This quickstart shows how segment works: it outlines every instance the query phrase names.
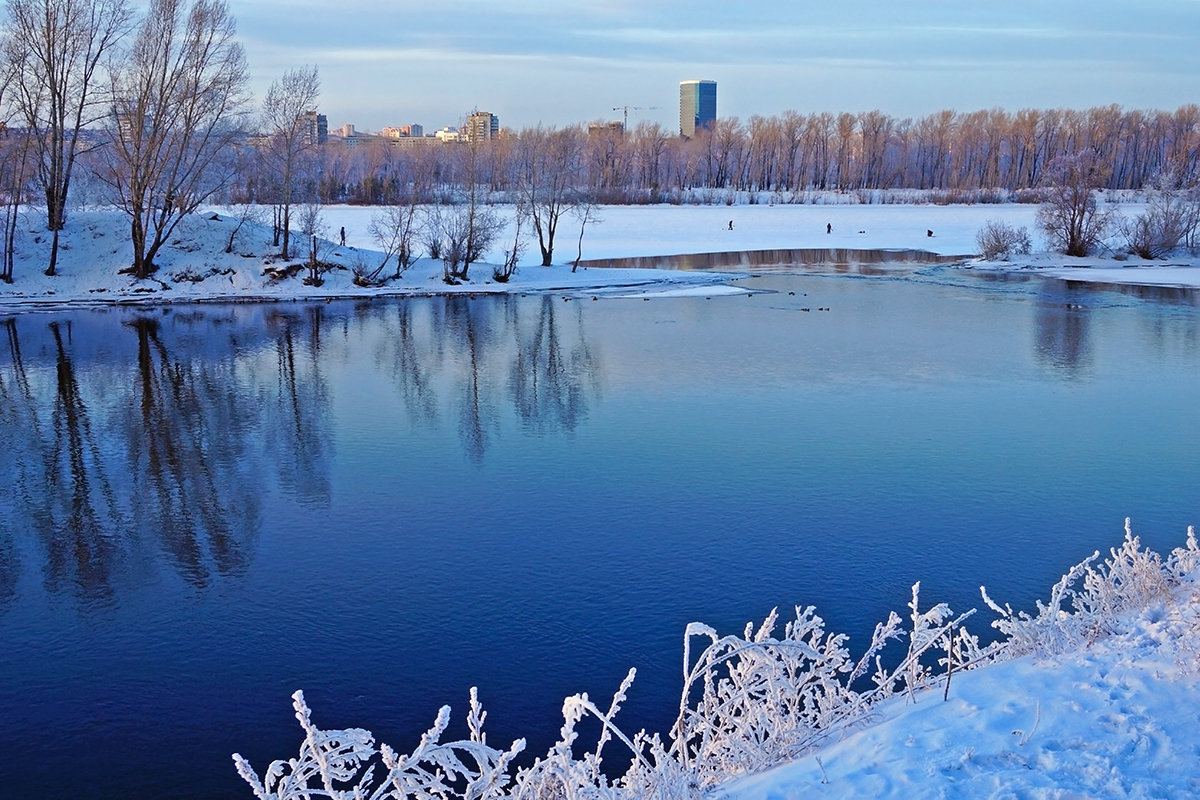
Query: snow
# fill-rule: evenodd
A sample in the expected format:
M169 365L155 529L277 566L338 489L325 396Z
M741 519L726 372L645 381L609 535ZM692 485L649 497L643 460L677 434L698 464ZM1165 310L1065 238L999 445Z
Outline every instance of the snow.
M233 253L223 253L235 219L229 209L208 210L188 218L157 260L159 271L148 280L137 281L119 271L130 264L127 220L112 211L75 211L62 235L59 276L43 276L49 240L37 208L24 211L18 225L13 284L0 284L0 307L79 303L279 300L459 292L558 291L580 294L593 290L620 287L626 291L603 293L607 297L641 296L646 293L693 294L736 291L732 275L690 271L659 271L644 269L569 269L577 251L578 223L565 216L556 242L555 267L535 265L536 245L531 243L510 283L493 282L490 264L501 261L501 249L512 244L506 233L481 262L472 266L470 282L450 287L441 280L441 263L422 258L399 280L374 290L353 285L353 266L375 267L382 260L367 232L373 209L334 205L324 209L324 226L329 238L344 226L348 245L322 240L321 258L340 267L325 274L323 286L305 286L300 275L282 280L269 279L263 269L282 266L263 226L247 225L238 236ZM914 249L963 258L964 268L1031 271L1050 277L1128 284L1200 287L1200 259L1189 257L1155 263L1111 254L1084 260L1043 253L1004 263L973 260L976 232L988 221L997 220L1034 230L1035 205L943 205L761 204L722 206L612 206L599 209L600 221L587 226L583 242L584 260L628 257L755 250L815 248L868 249ZM306 243L298 236L297 249L289 263L302 264ZM1142 207L1132 203L1120 208L1133 215Z
M1200 594L1194 585L1184 587L1174 602L1157 604L1128 620L1122 630L1082 650L1051 657L1029 656L952 676L948 701L936 690L917 695L915 702L896 696L878 709L877 722L810 757L726 784L718 796L732 800L777 800L783 798L875 798L998 797L1049 798L1194 797L1200 794L1197 733L1200 729Z

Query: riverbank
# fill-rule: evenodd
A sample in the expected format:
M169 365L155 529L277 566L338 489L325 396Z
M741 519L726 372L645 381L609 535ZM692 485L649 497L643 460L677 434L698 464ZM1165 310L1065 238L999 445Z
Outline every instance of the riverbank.
M372 289L354 284L355 269L372 271L384 261L368 230L377 209L334 205L323 210L325 236L319 247L319 258L330 268L321 272L321 285L305 283L305 242L294 239L293 259L282 260L266 226L248 223L234 236L231 252L225 252L237 222L227 209L210 210L188 217L157 259L159 270L147 280L136 280L120 271L130 264L127 218L115 211L79 211L72 214L61 239L58 276L43 275L50 242L38 213L25 212L18 226L13 284L0 284L0 306L29 308L70 304L225 302L488 292L574 292L618 288L647 292L738 292L732 274L638 269L570 269L579 251L579 222L564 216L551 268L538 265L536 243L529 243L517 271L507 283L494 280L492 265L502 261L502 249L511 245L511 230L504 231L483 260L470 268L469 280L453 287L443 282L441 261L420 259L398 279ZM965 268L1030 271L1049 277L1110 283L1200 287L1200 258L1193 256L1150 262L1113 253L1083 260L1039 252L1007 262L974 261L976 231L991 220L1033 229L1036 206L1017 204L953 206L821 205L757 205L729 206L601 206L598 218L583 231L582 257L587 260L663 255L810 248L916 250L963 258ZM1130 216L1142 210L1134 203L1120 206ZM500 213L511 216L511 208L499 207ZM381 273L394 272L394 260Z

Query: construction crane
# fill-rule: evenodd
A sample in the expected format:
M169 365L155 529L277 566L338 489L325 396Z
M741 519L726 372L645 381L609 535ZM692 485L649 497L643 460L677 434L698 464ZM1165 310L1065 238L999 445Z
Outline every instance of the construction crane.
M625 105L625 106L612 107L614 111L620 110L623 111L623 130L628 131L628 112L630 109L637 110L657 110L658 106L642 107Z

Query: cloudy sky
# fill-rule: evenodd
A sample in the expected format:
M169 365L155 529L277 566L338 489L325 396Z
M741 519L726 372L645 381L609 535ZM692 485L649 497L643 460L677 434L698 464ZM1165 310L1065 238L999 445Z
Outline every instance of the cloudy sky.
M882 110L896 116L919 116L943 109L1084 108L1115 103L1127 108L1170 109L1200 100L1200 0L836 0L723 0L371 0L229 0L247 51L257 98L287 68L316 64L322 79L321 109L333 127L352 122L360 131L416 122L430 130L459 123L474 108L498 114L502 127L553 126L620 118L627 105L630 125L643 120L678 128L678 82L692 77L718 81L718 116L772 116L785 112Z

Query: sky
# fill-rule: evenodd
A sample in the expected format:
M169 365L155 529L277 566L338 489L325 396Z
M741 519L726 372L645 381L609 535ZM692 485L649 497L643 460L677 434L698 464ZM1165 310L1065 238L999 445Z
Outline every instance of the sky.
M678 129L678 82L696 78L717 80L719 117L775 116L791 109L801 113L881 110L896 117L918 117L944 109L1085 108L1113 104L1129 108L1171 110L1200 99L1200 0L1011 0L1005 3L962 0L716 1L705 0L517 0L336 0L228 0L248 55L252 90L258 99L286 69L316 64L322 79L321 109L332 129L351 122L359 131L377 131L383 126L419 123L429 132L447 125L457 126L475 109L496 113L503 128L558 127L599 120L643 120Z

